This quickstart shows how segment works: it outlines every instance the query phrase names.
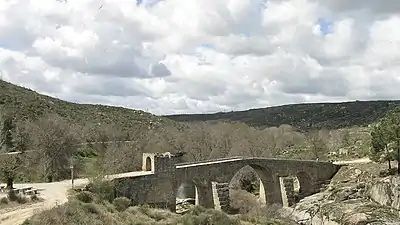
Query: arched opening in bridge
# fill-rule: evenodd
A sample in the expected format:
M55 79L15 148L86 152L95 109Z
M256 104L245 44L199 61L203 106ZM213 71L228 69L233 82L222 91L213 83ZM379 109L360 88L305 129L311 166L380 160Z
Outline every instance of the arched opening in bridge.
M222 208L227 205L221 205L221 210L233 213L244 213L248 212L256 207L259 207L267 204L267 202L272 202L275 200L270 197L275 194L273 190L274 186L271 186L271 181L273 184L273 177L271 172L267 169L258 165L247 165L236 172L229 184L229 208Z
M198 190L194 182L192 181L188 181L179 185L176 195L176 213L183 213L190 209L195 205L199 205Z
M294 187L296 199L296 201L298 201L309 195L313 194L314 190L314 187L313 182L310 175L308 173L304 172L299 172L296 174L296 178L297 178L294 183Z
M147 171L151 171L152 169L152 161L150 157L147 157L146 160L145 164L146 162L146 168L145 166L146 170Z

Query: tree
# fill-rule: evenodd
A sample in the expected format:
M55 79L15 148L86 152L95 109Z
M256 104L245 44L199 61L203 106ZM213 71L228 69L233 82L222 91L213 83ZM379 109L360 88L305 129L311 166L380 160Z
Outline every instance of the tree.
M15 127L14 126L14 122L12 117L10 113L2 113L4 114L0 116L1 127L0 134L0 142L1 148L0 150L3 152L8 153L13 151L13 134L12 134Z
M394 143L395 149L398 151L396 151L398 166L397 164L398 174L400 174L400 108L396 108L388 113L384 119L387 122L383 124L386 128L388 133L388 137L389 137L391 142Z
M322 130L313 130L309 132L308 132L306 136L307 136L307 139L311 145L311 149L313 154L313 159L317 159L316 160L320 159L324 157L324 152L327 148L326 144L323 139L324 135L324 131Z
M210 133L209 130L209 126L210 125L205 122L198 122L200 123L195 123L188 125L188 128L186 132L189 143L188 142L187 148L188 156L190 157L189 160L198 161L202 160L209 159L211 153L213 148L212 138Z
M397 158L398 166L398 174L400 174L400 107L391 111L384 117L378 123L371 132L371 139L372 143L371 158L375 161L383 160L387 160L389 164L389 168L391 168L390 161ZM395 152L392 150L396 150Z
M389 169L391 169L391 162L392 158L389 151L389 145L391 141L392 137L391 136L391 132L389 129L388 122L389 122L387 118L383 118L378 124L374 126L371 132L371 140L372 148L370 154L371 159L374 161L379 162L383 160L387 161Z
M70 174L70 170L69 168L72 155L76 150L78 141L76 137L77 133L72 124L57 115L50 115L39 120L35 133L35 145L36 149L40 150L41 159L45 169L44 174L47 178L48 181L59 180L68 178Z
M1 162L1 166L0 168L2 175L6 181L8 190L13 188L13 183L19 168L22 163L19 154L9 154L16 150L14 150L13 132L15 127L14 124L14 120L10 112L6 112L1 115L0 120L0 149L3 154Z

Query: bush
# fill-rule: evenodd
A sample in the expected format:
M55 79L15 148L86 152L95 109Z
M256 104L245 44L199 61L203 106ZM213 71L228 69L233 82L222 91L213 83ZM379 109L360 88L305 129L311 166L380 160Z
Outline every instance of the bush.
M21 225L31 225L32 224L30 220L28 219L24 221Z
M241 213L247 213L251 210L255 208L260 206L260 203L258 202L258 198L254 195L244 190L231 190L230 193L232 210L238 210L240 214Z
M8 198L6 197L4 197L0 199L0 204L8 204L9 202Z
M17 198L17 203L22 204L26 204L28 202L28 198L24 196L18 195Z
M80 201L85 203L89 203L93 202L94 198L93 194L87 191L82 191L84 192L78 192L80 193L76 194L75 198Z
M113 205L115 206L116 210L121 212L124 211L131 206L131 200L125 197L119 197L115 199L114 198Z
M101 210L99 206L93 203L86 203L82 205L84 210L89 213L94 214L101 214Z
M38 196L35 194L33 196L32 194L30 198L31 200L31 201L35 202L33 201L39 201L40 200Z
M241 224L239 219L231 217L221 211L219 211L211 209L207 209L203 210L196 207L193 211L189 211L189 212L179 219L182 223L176 223L178 224L199 225L239 225Z
M95 180L88 185L87 186L87 190L91 192L98 196L99 200L106 200L112 202L114 197L114 187L112 182L101 180Z
M16 201L18 200L18 196L14 190L9 190L7 194L9 200L12 201Z

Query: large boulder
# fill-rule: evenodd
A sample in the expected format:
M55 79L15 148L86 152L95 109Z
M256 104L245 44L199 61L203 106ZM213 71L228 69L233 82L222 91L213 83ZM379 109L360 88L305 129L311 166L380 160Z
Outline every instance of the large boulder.
M392 176L394 177L389 177L382 179L378 181L372 185L369 191L369 197L374 201L381 205L391 207L395 209L400 210L400 177Z

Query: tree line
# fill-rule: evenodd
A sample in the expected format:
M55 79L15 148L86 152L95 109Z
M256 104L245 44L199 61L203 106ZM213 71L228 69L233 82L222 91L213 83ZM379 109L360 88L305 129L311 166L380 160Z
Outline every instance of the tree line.
M348 145L348 136L346 132L338 133L337 131L319 130L304 132L295 129L288 125L258 129L242 123L210 123L206 122L188 123L183 126L168 125L152 129L147 127L132 127L128 133L114 124L97 124L88 122L84 125L77 125L56 114L51 114L34 121L14 117L13 111L0 110L0 153L21 152L23 154L0 155L0 177L10 188L14 180L23 181L57 181L70 178L70 166L74 164L76 176L84 176L92 172L111 174L139 170L141 169L141 153L146 152L171 152L182 151L187 152L185 160L190 161L236 156L273 157L286 157L302 159L326 159L327 153ZM80 143L88 143L81 146ZM32 152L27 150L36 150Z

